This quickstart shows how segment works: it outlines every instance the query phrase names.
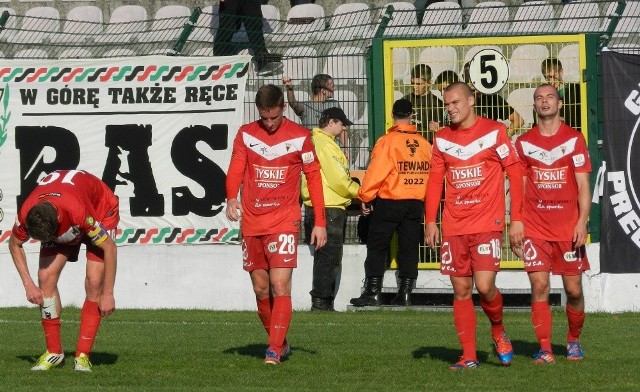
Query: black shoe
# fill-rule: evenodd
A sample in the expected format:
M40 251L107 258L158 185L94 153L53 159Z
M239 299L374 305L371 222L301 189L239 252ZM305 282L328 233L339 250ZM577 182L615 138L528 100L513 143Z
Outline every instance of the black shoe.
M411 306L411 292L412 292L415 279L407 278L400 278L399 286L397 295L391 300L391 305L402 306Z
M381 276L377 276L373 277L369 277L365 279L364 289L360 297L351 299L350 303L355 306L374 306L381 305L380 294L381 293L383 277Z
M333 306L333 300L329 298L322 298L312 297L312 302L311 311L335 311L334 307Z

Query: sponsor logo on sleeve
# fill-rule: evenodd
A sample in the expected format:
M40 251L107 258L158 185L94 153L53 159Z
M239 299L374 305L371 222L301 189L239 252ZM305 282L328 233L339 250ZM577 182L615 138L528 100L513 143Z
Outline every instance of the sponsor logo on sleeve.
M578 154L571 157L573 158L574 166L577 167L582 167L585 163L585 158L584 154Z
M501 159L504 159L509 155L510 151L510 150L507 144L505 143L502 144L496 148L496 151L498 155Z
M315 160L313 152L306 152L302 154L302 160L304 164L308 164L313 162Z

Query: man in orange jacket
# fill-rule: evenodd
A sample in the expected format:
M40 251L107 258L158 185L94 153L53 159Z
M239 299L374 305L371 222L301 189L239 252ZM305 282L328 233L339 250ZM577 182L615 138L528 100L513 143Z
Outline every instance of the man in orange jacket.
M380 305L380 295L390 249L390 243L394 233L398 233L398 250L397 254L399 285L398 295L392 300L392 305L411 305L410 296L417 275L418 253L421 240L421 228L431 155L431 144L417 132L417 127L411 122L415 113L410 101L404 98L396 101L393 106L392 113L395 124L376 143L371 154L371 159L358 194L362 204L362 211L365 216L371 213L371 218L367 244L367 256L365 262L365 287L360 297L351 299L353 306L369 306Z

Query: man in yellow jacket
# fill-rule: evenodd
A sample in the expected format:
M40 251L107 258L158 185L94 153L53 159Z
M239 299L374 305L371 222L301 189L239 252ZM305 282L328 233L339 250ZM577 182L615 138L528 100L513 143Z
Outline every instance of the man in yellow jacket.
M313 281L311 293L312 304L311 310L334 310L333 302L337 291L336 279L341 269L341 263L343 252L344 233L346 222L346 209L358 195L359 184L353 181L350 175L348 161L340 147L336 142L336 138L344 132L348 126L353 124L346 116L343 110L338 107L325 109L321 114L319 121L319 127L312 130L312 138L318 159L321 165L321 172L327 224L327 244L314 252ZM303 177L301 194L305 205L305 213L304 222L306 239L314 225L314 216L306 179Z
M380 305L380 295L393 235L397 232L398 242L397 256L399 285L398 294L392 301L393 305L407 306L411 304L410 294L418 274L419 245L422 240L421 229L432 148L429 142L419 134L412 120L415 113L409 100L401 98L394 103L392 111L394 125L376 143L371 154L371 159L363 179L359 194L364 215L371 213L367 244L367 256L365 260L365 287L360 297L351 299L353 306L369 306Z

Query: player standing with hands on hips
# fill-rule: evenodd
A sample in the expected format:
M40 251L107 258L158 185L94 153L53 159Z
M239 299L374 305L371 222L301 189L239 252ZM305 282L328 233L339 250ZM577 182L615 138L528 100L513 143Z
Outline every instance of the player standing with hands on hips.
M85 243L87 260L85 285L86 297L81 310L80 329L75 356L75 371L92 371L89 357L102 317L110 315L115 309L114 290L117 259L117 248L112 238L119 220L119 210L118 199L105 183L88 172L77 170L59 170L46 175L34 189L21 206L9 242L10 252L25 289L28 301L40 306L47 350L38 360L32 370L48 370L61 364L64 358L61 340L61 327L60 316L62 308L57 282L67 261L77 261L81 243ZM37 286L31 278L23 245L30 237L41 242Z
M531 319L541 348L534 356L534 364L555 363L551 341L552 317L549 305L550 273L561 275L566 296L566 313L568 321L567 344L567 360L583 360L584 354L579 340L585 317L581 274L590 268L586 253L587 224L591 201L589 178L591 163L586 143L582 134L564 123L559 116L563 104L555 87L549 84L538 86L534 93L534 109L538 116L538 124L516 140L516 147L525 172L525 196L524 211L525 235L523 243L515 244L513 251L524 259L524 267L528 274L532 288Z
M232 221L241 221L243 268L249 272L257 302L258 315L269 337L269 344L265 356L265 363L278 365L291 351L286 338L292 315L291 290L292 271L297 265L298 234L301 222L301 210L299 205L301 172L305 173L313 207L315 224L310 235L310 242L317 250L326 244L327 238L323 192L320 168L311 139L311 134L307 129L283 117L285 105L283 90L273 85L265 85L258 90L255 101L260 120L241 126L234 141L232 155L226 181L227 204L226 215ZM236 198L241 190L241 202Z
M477 320L472 297L474 283L479 295L481 307L491 322L491 330L498 359L502 365L510 365L513 355L513 348L503 325L503 303L502 296L495 283L497 273L500 269L502 236L505 226L505 204L504 171L511 182L511 214L510 239L512 244L520 243L523 235L523 225L521 221L522 201L522 173L518 158L507 135L506 127L501 123L475 115L475 96L467 84L455 81L446 88L443 95L445 109L450 117L451 125L441 130L435 135L425 210L425 238L427 245L434 248L441 238L435 221L443 189L443 179L446 180L445 204L442 216L441 273L450 276L454 294L453 306L455 327L463 350L460 360L450 366L451 370L479 367L476 349L476 332Z

